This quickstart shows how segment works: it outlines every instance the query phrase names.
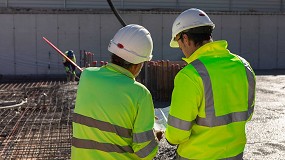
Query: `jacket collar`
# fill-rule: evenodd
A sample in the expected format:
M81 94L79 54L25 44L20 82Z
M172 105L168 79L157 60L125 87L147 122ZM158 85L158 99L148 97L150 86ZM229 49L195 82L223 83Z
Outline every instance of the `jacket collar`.
M135 79L134 75L129 71L126 69L118 65L111 63L109 63L104 66L109 69L120 73L123 74L132 79Z
M210 55L215 55L217 56L225 54L225 53L227 54L230 52L227 49L228 43L227 45L227 41L223 40L219 40L221 41L216 41L207 43L202 46L195 51L190 57L186 58L181 58L189 64L190 63L199 58L203 56ZM221 52L218 51L220 50ZM225 51L226 49L226 53Z

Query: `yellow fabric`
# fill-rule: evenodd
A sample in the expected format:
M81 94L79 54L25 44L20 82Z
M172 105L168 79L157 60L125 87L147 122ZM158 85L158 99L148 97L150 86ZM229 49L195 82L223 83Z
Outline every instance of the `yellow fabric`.
M216 41L214 42L208 43L201 47L188 58L182 58L188 63L190 63L198 59L205 65L210 77L212 85L214 104L216 116L221 116L229 113L245 111L248 109L248 88L246 71L244 66L237 56L229 52L226 41ZM168 141L173 144L179 144L177 151L180 156L191 159L219 159L236 156L243 151L246 143L245 127L246 121L236 122L225 125L214 127L199 126L195 122L191 130L187 131L179 129L169 125L167 126L165 135ZM174 117L189 122L194 122L197 116L205 118L205 96L203 83L201 77L196 70L191 64L188 64L175 76L174 87L169 114Z
M121 67L111 63L108 63L107 65L100 68L96 67L90 67L85 69L82 74L79 83L75 107L74 112L98 120L130 129L132 129L132 133L141 133L147 131L152 130L154 122L154 108L151 95L147 88L135 80L133 75L127 70ZM132 138L124 138L114 133L108 132L78 124L73 121L73 136L77 138L91 140L99 142L115 144L121 146L128 146L132 147L133 151L136 152L140 150L150 143L150 141L143 143L134 143ZM135 153L125 153L105 152L93 149L85 149L77 148L72 146L71 159L106 159L110 160L115 159L119 160L126 159L140 159ZM152 159L156 154L158 147L156 146L154 150L146 157L143 159Z

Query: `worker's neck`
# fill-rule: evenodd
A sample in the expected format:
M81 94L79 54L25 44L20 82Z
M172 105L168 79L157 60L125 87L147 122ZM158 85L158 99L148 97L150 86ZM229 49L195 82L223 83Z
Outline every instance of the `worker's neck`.
M134 76L135 77L137 77L139 74L143 66L143 63L138 63L140 64L135 64L131 67L128 69Z
M212 37L210 40L206 40L202 42L202 44L197 48L199 48L208 43L213 42L213 41Z
M210 40L207 40L203 41L201 45L195 45L192 51L188 52L190 54L188 55L189 56L185 55L187 59L188 58L194 53L195 53L196 49L197 50L204 45L208 43L213 42L213 41L212 37Z

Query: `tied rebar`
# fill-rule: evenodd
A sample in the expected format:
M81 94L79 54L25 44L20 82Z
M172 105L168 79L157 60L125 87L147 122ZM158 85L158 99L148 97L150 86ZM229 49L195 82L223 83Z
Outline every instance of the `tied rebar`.
M75 98L76 87L71 84L67 85L62 81L51 82L39 82L17 83L13 84L7 83L0 84L0 154L3 159L70 159L71 137L72 132L71 123L72 110Z

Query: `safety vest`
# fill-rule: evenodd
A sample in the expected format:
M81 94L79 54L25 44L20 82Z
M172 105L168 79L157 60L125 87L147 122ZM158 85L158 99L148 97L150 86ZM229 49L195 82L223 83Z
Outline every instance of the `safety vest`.
M91 67L87 68L82 72L78 88L73 119L73 132L71 154L71 159L78 160L104 159L109 160L122 160L149 159L153 159L157 153L158 147L152 128L154 123L154 108L151 95L147 88L135 80L133 75L127 70L110 62L107 65L100 68L96 67Z
M204 45L197 50L185 61L190 63L178 73L175 78L174 87L168 120L168 124L165 135L167 140L173 144L179 144L177 149L178 159L241 159L243 155L243 151L246 143L245 126L246 122L251 119L254 107L255 93L255 75L248 62L241 57L231 53L227 49L227 41L215 41Z

